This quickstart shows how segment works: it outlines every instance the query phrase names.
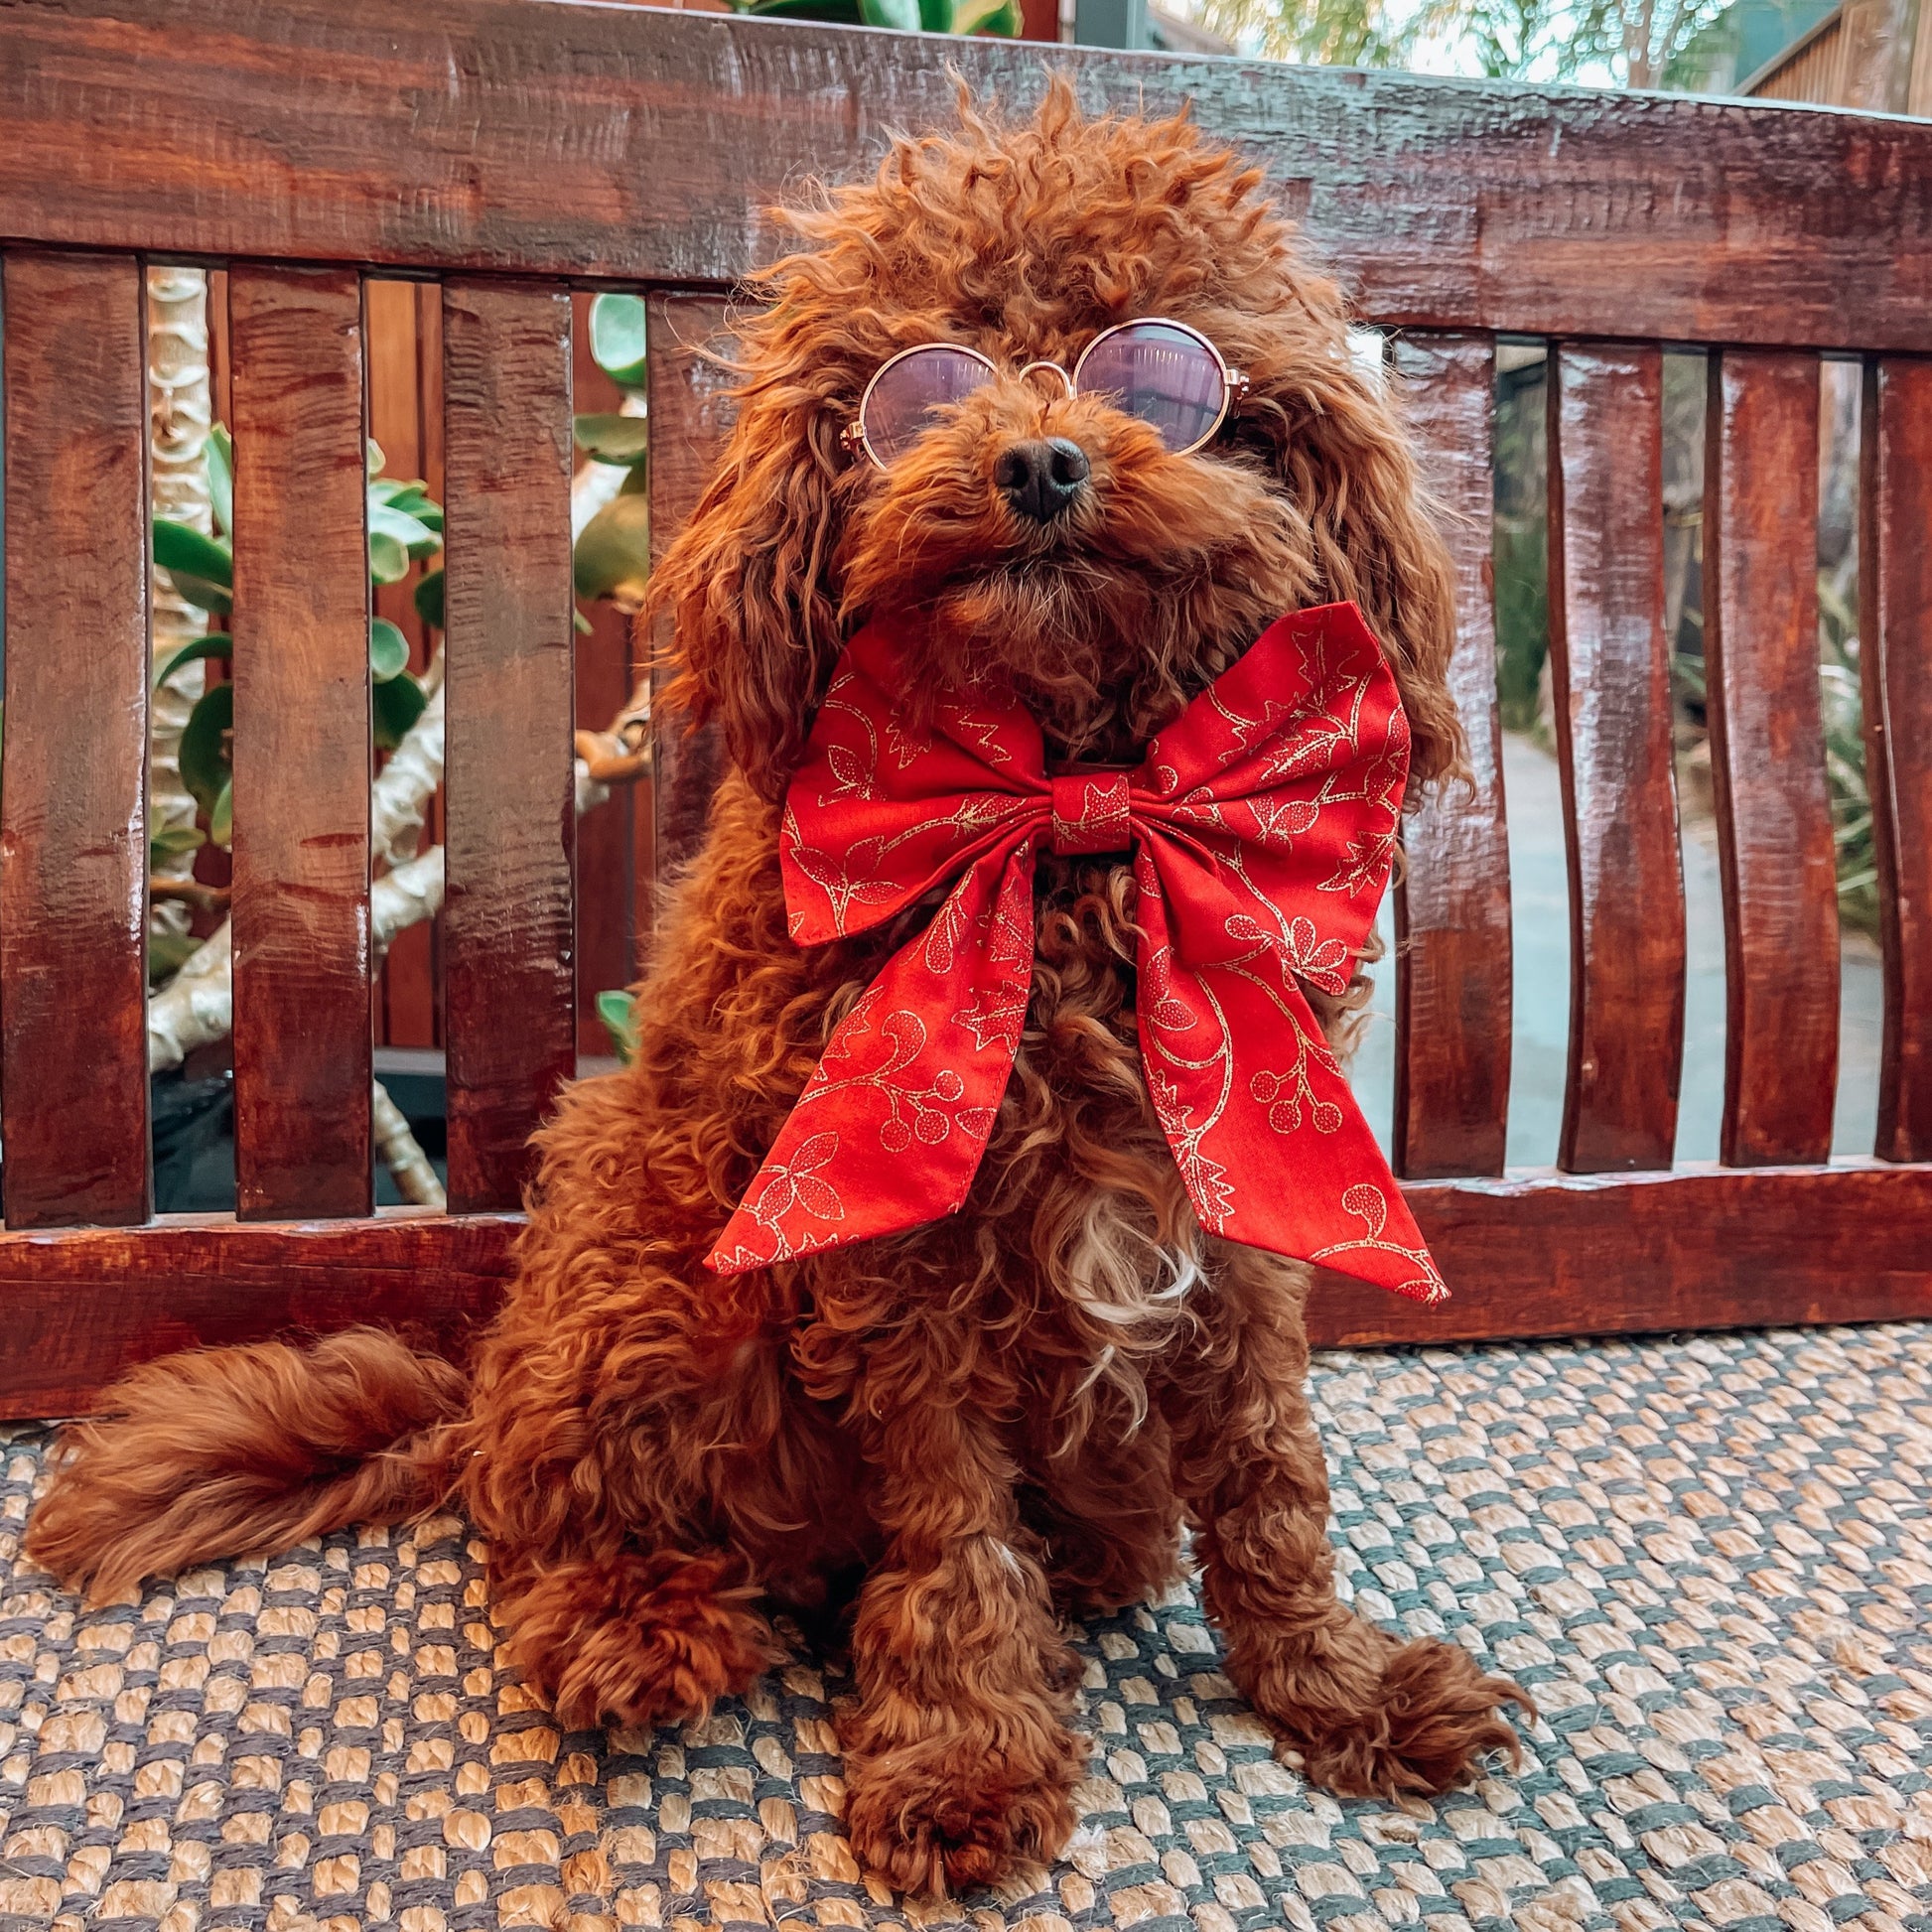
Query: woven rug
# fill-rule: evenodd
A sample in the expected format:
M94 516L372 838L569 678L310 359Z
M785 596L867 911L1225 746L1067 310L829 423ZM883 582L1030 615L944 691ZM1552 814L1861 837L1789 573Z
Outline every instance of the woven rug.
M1082 1724L1095 1739L1079 1831L1058 1864L949 1905L900 1900L857 1871L840 1829L843 1789L831 1716L843 1682L805 1658L698 1727L561 1735L541 1707L495 1667L475 1543L455 1518L308 1544L273 1561L207 1569L97 1612L84 1612L16 1557L46 1442L35 1430L0 1437L0 1927L327 1928L651 1927L1077 1928L1522 1928L1932 1929L1932 1328L1913 1327L1325 1357L1315 1387L1335 1476L1335 1537L1356 1600L1385 1622L1453 1636L1532 1687L1544 1710L1524 1769L1431 1803L1336 1802L1283 1767L1217 1668L1216 1641L1187 1590L1083 1631Z

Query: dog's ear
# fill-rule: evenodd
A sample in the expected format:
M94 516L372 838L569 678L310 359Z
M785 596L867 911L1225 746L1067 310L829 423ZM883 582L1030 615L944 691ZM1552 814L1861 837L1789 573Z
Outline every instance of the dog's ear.
M669 617L667 706L720 721L730 756L760 795L777 800L803 750L812 709L842 645L831 566L836 537L835 484L847 463L818 395L764 368L756 343L749 361L740 362L739 414L719 469L687 524L653 572L646 613Z
M1353 599L1386 648L1413 732L1412 772L1417 783L1462 772L1465 742L1447 678L1454 637L1454 585L1451 566L1385 374L1364 352L1375 345L1347 339L1338 307L1313 319L1325 341L1311 352L1306 340L1284 354L1258 356L1251 394L1243 406L1242 441L1253 449L1257 441L1311 527L1314 560L1329 600Z

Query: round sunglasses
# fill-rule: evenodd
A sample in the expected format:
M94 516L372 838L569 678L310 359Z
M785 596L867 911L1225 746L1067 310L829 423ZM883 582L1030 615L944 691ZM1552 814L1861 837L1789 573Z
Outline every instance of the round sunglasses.
M1099 395L1156 429L1170 454L1184 455L1199 450L1214 436L1249 385L1245 374L1229 366L1210 340L1186 324L1151 317L1110 327L1086 345L1070 373L1053 361L1034 361L1018 371L1022 378L1043 371L1059 378L1069 396ZM884 469L905 452L946 407L957 404L997 377L997 365L982 352L955 344L931 343L904 348L882 364L866 386L856 417L842 434L846 446Z

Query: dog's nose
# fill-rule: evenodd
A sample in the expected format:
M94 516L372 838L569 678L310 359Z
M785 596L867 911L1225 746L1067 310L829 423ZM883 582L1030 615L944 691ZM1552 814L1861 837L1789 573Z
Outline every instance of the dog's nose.
M994 481L1018 513L1039 522L1046 522L1068 508L1090 472L1089 460L1078 445L1063 437L1014 444L1000 456L994 470Z

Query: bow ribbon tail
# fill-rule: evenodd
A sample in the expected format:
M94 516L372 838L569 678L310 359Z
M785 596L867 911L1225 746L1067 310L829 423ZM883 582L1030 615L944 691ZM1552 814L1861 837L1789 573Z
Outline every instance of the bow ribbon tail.
M909 1230L961 1207L981 1162L1018 1048L1030 992L1032 953L1032 840L987 852L963 874L926 928L894 954L837 1029L759 1173L707 1261L712 1270L727 1276L844 1243Z
M1419 1229L1281 947L1268 941L1206 871L1187 863L1170 898L1170 872L1145 842L1138 854L1142 1053L1156 1110L1203 1228L1226 1238L1312 1263L1426 1303L1442 1302L1448 1293ZM1256 934L1238 953L1211 963L1189 963L1209 946L1226 955L1230 928L1239 924Z

